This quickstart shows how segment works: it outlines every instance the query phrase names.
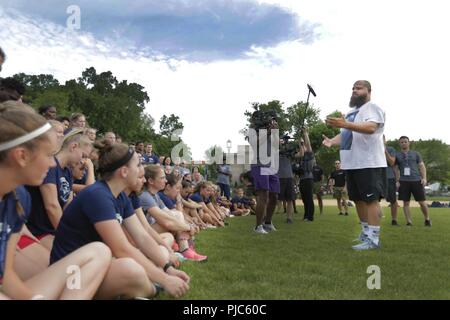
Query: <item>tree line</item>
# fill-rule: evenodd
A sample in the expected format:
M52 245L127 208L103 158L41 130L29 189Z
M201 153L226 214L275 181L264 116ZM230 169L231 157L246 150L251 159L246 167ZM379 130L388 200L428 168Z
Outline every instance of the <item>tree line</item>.
M62 84L52 75L48 74L30 75L23 73L16 74L12 77L23 83L26 87L26 93L22 100L37 109L43 105L51 105L57 108L58 116L69 116L74 113L81 112L86 116L90 127L96 128L100 135L112 130L126 142L148 142L153 144L153 148L158 155L170 155L172 148L181 141L171 141L171 135L174 130L185 128L178 116L172 114L168 116L164 115L160 120L160 132L156 133L153 128L155 121L146 110L146 105L150 102L150 98L144 87L136 83L130 83L126 80L119 81L110 71L98 73L93 66L82 72L81 76L76 79L71 79ZM190 157L190 149L186 145L184 149Z

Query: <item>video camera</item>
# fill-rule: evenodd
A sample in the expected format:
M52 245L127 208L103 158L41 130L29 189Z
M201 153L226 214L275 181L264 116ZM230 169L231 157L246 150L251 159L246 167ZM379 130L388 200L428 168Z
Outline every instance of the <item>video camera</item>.
M281 139L282 139L283 143L280 144L279 152L281 156L284 156L290 159L293 159L298 152L298 146L294 143L294 139L292 138L288 135L284 135Z

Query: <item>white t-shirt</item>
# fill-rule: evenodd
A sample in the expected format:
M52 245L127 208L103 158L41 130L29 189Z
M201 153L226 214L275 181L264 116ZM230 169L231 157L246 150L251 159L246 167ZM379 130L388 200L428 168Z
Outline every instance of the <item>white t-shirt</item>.
M376 168L387 167L387 163L384 150L385 150L383 139L383 135L385 122L385 112L373 102L368 102L359 108L353 108L346 116L346 121L355 123L370 122L374 122L379 124L378 129L372 134L365 134L352 131L345 129L341 129L341 139L340 150L341 168L345 170L349 170L369 168Z

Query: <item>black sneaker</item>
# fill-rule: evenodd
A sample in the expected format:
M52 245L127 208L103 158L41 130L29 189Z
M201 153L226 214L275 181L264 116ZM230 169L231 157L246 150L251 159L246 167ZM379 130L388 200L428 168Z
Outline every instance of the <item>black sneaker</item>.
M392 226L399 226L398 222L396 220L392 220Z
M340 211L339 215L343 215L342 211L341 213Z
M293 224L294 223L292 219L288 218L287 217L286 223L289 224Z
M425 220L425 226L430 227L432 226L431 220Z
M405 225L408 226L412 226L412 223L409 222Z
M345 214L345 216L348 216L349 215L347 211Z

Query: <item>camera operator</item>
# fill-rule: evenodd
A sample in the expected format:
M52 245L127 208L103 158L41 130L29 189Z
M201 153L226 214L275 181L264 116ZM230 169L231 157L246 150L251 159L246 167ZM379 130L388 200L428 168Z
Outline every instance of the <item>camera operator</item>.
M314 153L313 153L309 137L308 129L304 127L303 131L303 139L300 139L299 148L300 146L299 156L301 157L300 168L300 186L299 186L302 199L304 206L304 222L312 222L314 219L313 183L313 179Z
M256 225L254 232L261 234L266 234L272 231L277 231L272 222L272 218L277 202L277 196L280 191L280 183L277 173L278 155L271 153L279 148L278 126L275 111L255 111L252 116L250 128L255 130L256 137L251 137L251 144L254 156L256 153L256 161L252 161L251 172L253 179L256 192L257 201L256 210ZM265 149L267 153L267 157L270 157L269 163L262 158Z
M290 137L286 135L280 140L279 170L278 174L280 182L280 192L278 196L278 200L283 203L284 208L286 208L287 214L287 218L286 222L289 224L293 224L293 218L294 206L296 195L294 189L294 174L293 174L291 158L293 158L297 152L297 148L289 146L289 141Z

